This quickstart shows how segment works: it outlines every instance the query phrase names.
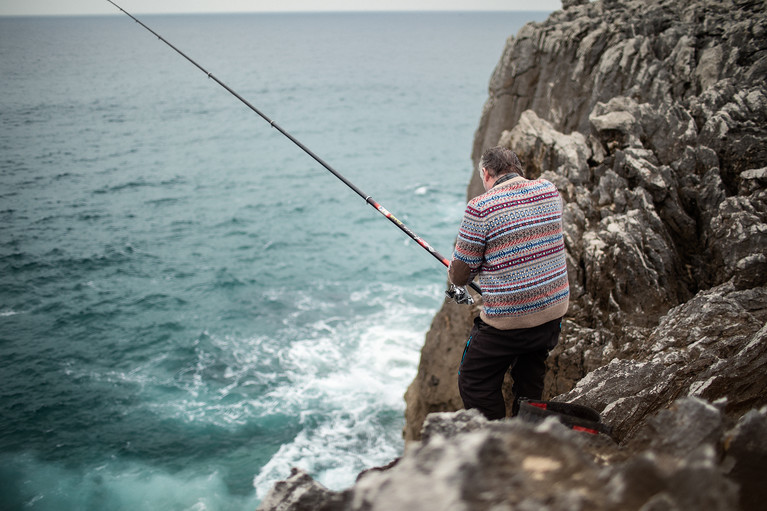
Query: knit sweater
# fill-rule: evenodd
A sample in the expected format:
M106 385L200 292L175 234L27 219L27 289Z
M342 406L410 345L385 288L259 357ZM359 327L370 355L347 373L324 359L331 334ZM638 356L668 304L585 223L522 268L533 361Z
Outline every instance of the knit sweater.
M531 180L518 177L499 184L469 202L465 210L449 271L450 280L457 285L465 285L478 275L484 303L481 317L486 323L503 330L534 327L565 315L569 302L569 287L562 224L562 199L556 187L545 179Z

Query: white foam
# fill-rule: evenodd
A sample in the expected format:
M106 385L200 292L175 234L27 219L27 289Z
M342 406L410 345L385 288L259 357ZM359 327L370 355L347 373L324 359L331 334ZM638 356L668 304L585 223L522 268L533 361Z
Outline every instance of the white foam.
M432 310L417 311L405 303L388 306L382 313L360 325L339 324L332 334L295 343L283 354L282 365L290 381L270 391L268 399L299 412L302 429L292 442L284 444L255 477L254 482L259 498L263 498L274 483L289 476L291 467L301 467L326 487L338 490L351 486L360 470L388 463L400 454L402 446L401 429L404 424L404 392L416 374L419 352ZM414 322L421 323L419 328L412 328Z

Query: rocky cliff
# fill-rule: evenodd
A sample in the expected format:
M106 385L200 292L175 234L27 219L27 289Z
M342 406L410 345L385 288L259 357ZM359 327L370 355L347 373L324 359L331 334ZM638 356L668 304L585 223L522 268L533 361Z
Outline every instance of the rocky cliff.
M518 419L489 423L474 410L431 414L424 424L422 441L414 443L394 465L362 473L353 487L340 493L327 490L302 471L295 469L288 479L276 484L259 509L303 511L367 511L484 510L617 511L634 510L649 511L762 509L767 492L763 485L764 468L767 461L767 409L746 413L735 425L727 424L720 408L695 398L686 398L651 419L633 441L619 448L608 439L569 430L553 419L534 425Z
M590 371L622 371L629 363L640 364L664 356L663 368L679 367L687 375L653 392L652 403L642 413L655 412L679 396L694 394L713 400L729 397L727 412L736 415L767 401L767 391L747 399L739 395L731 382L765 390L767 372L734 373L741 349L757 341L767 318L767 191L767 4L763 1L666 0L658 1L605 0L593 2L571 0L542 24L529 24L508 42L490 81L489 93L476 134L473 155L475 165L483 149L501 143L518 153L529 177L545 177L557 185L566 202L565 223L572 301L560 344L550 358L545 394L550 398L568 392ZM476 311L446 303L434 320L423 349L418 375L407 393L407 440L417 439L427 413L460 409L455 376L463 344ZM469 198L483 192L475 171L468 189ZM564 399L578 400L572 391ZM636 377L627 371L627 382Z
M593 407L613 429L611 437L574 432L552 421L532 425L518 418L491 424L462 408L455 381L459 359L476 309L447 302L435 317L423 347L418 374L406 393L406 453L391 467L367 472L346 492L328 492L300 470L274 488L260 509L606 509L757 509L767 496L761 482L767 472L767 55L767 2L759 0L563 0L563 7L543 23L529 24L509 40L492 77L473 148L474 165L483 149L500 143L518 153L530 178L544 177L557 185L565 201L565 234L572 299L560 343L550 356L545 398ZM470 198L483 191L474 171L467 194Z

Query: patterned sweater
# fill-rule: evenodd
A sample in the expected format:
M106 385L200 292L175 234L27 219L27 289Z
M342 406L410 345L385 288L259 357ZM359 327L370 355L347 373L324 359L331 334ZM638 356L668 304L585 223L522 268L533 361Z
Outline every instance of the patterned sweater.
M465 285L478 275L483 295L484 309L481 314L482 319L490 325L503 330L534 327L565 315L569 302L569 287L562 227L562 199L556 187L545 179L531 180L517 177L499 184L469 202L464 213L449 271L450 280L457 285Z

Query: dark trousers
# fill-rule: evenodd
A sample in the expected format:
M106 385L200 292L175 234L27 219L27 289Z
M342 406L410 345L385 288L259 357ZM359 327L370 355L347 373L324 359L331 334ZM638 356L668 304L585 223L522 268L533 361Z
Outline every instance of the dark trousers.
M459 371L458 381L460 394L466 409L476 408L490 420L505 418L506 414L505 402L501 390L505 373L510 367L513 384L514 402L512 408L512 415L517 415L520 397L539 400L542 396L546 368L545 363L549 352L557 344L561 328L561 319L557 319L536 327L512 330L499 330L487 324L478 317L475 321L465 348Z

